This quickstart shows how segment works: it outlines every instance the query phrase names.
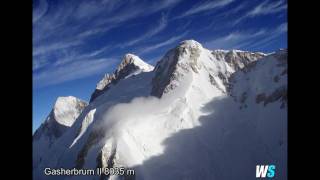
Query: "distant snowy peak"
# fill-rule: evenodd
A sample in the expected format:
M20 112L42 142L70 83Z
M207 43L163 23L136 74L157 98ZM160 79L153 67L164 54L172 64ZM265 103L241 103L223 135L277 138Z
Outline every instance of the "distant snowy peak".
M83 110L87 105L87 103L77 98L72 96L67 96L69 97L58 97L51 112L44 123L41 126L35 133L35 139L40 138L40 136L45 135L51 138L53 137L56 138L60 137L68 128L72 126L72 125Z
M87 104L86 102L75 97L71 96L66 96L68 97L58 97L54 105L53 110L53 114L55 119L59 124L70 127L74 122L75 120L86 106Z
M149 72L153 70L155 68L151 65L150 65L142 60L137 56L129 53L124 56L122 61L118 67L116 71L117 74L121 73L124 69L131 65L133 65L139 69L144 72Z
M121 62L113 74L106 74L103 78L97 85L95 90L91 97L90 102L91 102L97 97L107 90L108 89L109 89L112 84L116 84L122 79L124 79L130 77L130 76L139 74L142 72L149 72L153 70L155 68L151 65L150 65L142 60L137 56L129 53L124 56Z

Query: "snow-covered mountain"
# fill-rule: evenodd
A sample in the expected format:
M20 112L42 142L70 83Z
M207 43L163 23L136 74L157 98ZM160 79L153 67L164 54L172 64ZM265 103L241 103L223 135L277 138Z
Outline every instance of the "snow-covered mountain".
M58 138L62 136L73 124L76 119L87 105L87 103L81 100L71 96L66 97L59 97L56 101L53 108L43 124L35 131L33 138L33 162L35 166L41 162L42 156L46 156L46 152L48 151Z
M287 119L287 51L283 50L268 55L258 52L250 52L235 50L208 50L199 43L193 40L182 41L177 47L168 51L153 68L135 55L127 54L119 66L113 74L105 76L98 84L91 97L90 103L70 121L68 128L62 133L49 145L45 143L41 145L37 137L42 136L47 133L42 132L47 121L42 125L34 136L34 141L39 148L34 148L34 154L41 153L41 160L34 161L34 179L110 179L165 180L194 179L209 180L255 179L255 169L257 164L275 164L277 168L276 175L278 179L286 179ZM43 172L45 167L58 168L77 168L94 169L98 167L122 167L135 170L135 176L45 176Z

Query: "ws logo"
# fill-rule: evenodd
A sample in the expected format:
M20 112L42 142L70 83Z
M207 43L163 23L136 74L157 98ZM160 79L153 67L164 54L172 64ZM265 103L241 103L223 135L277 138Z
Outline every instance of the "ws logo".
M256 178L265 178L267 176L269 178L273 178L275 176L275 172L276 166L274 165L257 165L256 168Z

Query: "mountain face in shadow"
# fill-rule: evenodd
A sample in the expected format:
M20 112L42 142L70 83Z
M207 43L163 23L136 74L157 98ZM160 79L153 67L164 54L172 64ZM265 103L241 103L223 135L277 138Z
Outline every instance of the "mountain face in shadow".
M287 179L286 168L287 170L287 132L286 128L287 120L287 116L284 109L280 109L281 103L277 102L266 107L261 106L249 111L241 109L239 104L235 104L230 96L225 98L215 99L205 105L202 109L205 112L210 112L214 108L214 112L200 117L201 126L190 129L185 129L178 132L165 140L163 144L165 148L164 153L158 156L154 156L147 160L141 165L132 167L142 174L136 174L136 179L141 179L145 180L149 179L158 180L164 179L171 180L181 179L204 180L214 179L223 180L245 180L256 179L256 165L272 164L276 164L276 175L275 179ZM276 114L269 114L273 112Z

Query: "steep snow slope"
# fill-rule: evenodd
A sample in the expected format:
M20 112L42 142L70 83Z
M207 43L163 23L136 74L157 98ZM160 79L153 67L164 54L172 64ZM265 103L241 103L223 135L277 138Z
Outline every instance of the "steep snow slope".
M211 51L203 48L201 44L192 40L181 42L179 46L169 51L157 64L154 70L141 72L134 76L130 76L131 72L120 76L120 80L91 101L68 131L61 136L52 146L34 170L35 179L44 179L43 167L88 168L93 169L97 167L119 167L134 168L136 172L135 179L153 180L162 179L250 179L255 177L255 165L273 163L279 167L279 177L285 177L285 173L286 131L286 50L269 55L238 51ZM80 176L67 177L63 176L50 176L45 179L100 179L100 177ZM126 67L122 62L116 72ZM110 179L123 177L112 176ZM282 93L277 93L280 87Z

